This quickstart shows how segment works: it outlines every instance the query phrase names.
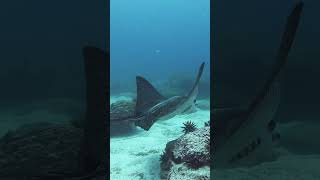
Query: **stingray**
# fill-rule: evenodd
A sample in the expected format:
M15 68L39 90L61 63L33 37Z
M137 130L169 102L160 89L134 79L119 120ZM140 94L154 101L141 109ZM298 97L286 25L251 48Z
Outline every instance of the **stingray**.
M213 118L213 136L211 144L213 145L213 168L229 168L243 166L250 166L261 162L273 160L275 158L272 152L272 148L275 141L281 136L276 130L276 123L273 119L280 103L280 75L287 63L288 55L294 40L303 7L303 3L299 2L295 6L290 15L288 16L285 28L272 71L270 76L265 83L262 89L255 97L248 107L244 108L213 108L212 116Z

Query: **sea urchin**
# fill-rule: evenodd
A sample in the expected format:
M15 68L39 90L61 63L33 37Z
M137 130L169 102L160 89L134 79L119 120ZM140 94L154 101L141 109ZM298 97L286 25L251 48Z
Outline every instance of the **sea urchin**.
M160 161L162 162L166 162L169 158L169 157L166 152L165 150L160 157Z
M196 130L197 129L196 125L192 122L190 121L188 121L182 124L185 125L181 128L183 128L183 132L186 134L190 132L192 132Z
M205 124L205 128L206 127L210 126L210 120L209 120L203 124Z

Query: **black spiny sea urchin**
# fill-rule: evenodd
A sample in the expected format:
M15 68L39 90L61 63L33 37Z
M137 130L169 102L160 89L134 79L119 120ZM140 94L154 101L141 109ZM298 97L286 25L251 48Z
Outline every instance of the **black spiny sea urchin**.
M209 120L203 124L205 124L205 128L206 127L210 126L210 120Z
M160 161L162 162L166 162L169 158L169 157L166 152L165 150L160 157Z
M182 124L185 125L181 128L183 128L183 132L186 134L187 133L195 131L197 129L196 125L192 122L190 121L188 121Z

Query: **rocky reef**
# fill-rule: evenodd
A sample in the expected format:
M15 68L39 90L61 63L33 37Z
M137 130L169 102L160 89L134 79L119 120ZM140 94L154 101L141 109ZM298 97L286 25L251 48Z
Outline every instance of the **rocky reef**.
M126 119L134 116L135 110L135 100L122 100L114 102L110 106L110 122L117 122L123 120L121 119Z
M75 127L71 125L46 123L30 123L32 124L27 124L20 127L15 130L10 131L0 139L0 179L7 179L14 180L26 178L44 179L51 178L62 178L65 174L77 172L78 162L78 158L82 141L81 140L83 136L83 129ZM106 157L105 160L92 175L92 179L97 178L104 177L102 170L104 171L106 167L104 165L106 162ZM108 136L105 136L105 140L107 141Z
M161 179L180 180L197 179L206 180L210 180L210 129L209 125L204 127L187 133L175 140L168 142L164 152L160 159L161 163L160 165L161 169L160 174Z
M127 99L125 100L120 100L113 102L110 106L110 135L112 136L116 136L130 133L134 132L135 128L134 124L130 122L126 121L122 121L129 118L134 117L135 113L135 103L136 103L134 99Z

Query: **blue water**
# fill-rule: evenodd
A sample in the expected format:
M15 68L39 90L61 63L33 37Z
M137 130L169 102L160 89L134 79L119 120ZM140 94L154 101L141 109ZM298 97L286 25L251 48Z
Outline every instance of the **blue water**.
M192 82L188 80L186 84L192 84L201 63L205 62L206 64L201 81L204 85L199 88L199 96L203 91L207 91L204 102L208 101L210 73L210 11L209 0L115 0L111 0L110 29L110 43L111 95L110 99L112 103L122 99L129 99L123 92L134 92L135 88L135 77L138 75L143 76L159 89L160 85L156 82L166 81L175 76L176 78L172 86L178 86L179 77L184 77L191 78ZM133 127L133 133L127 135L111 137L110 142L110 179L125 180L130 179L135 180L142 179L159 180L160 176L160 163L159 159L168 142L181 136L182 134L181 127L183 123L191 119L200 127L209 120L210 110L198 110L194 113L186 115L180 115L163 122L156 122L149 131L145 131L137 127ZM186 92L190 90L185 86L180 84L178 88ZM166 86L162 86L160 92L166 90Z
M171 74L187 74L194 77L201 62L206 62L206 67L202 79L209 80L210 64L210 0L141 0L137 1L127 0L111 0L110 29L111 76L111 88L114 83L135 84L135 75L140 75L145 77L151 81L167 79Z

